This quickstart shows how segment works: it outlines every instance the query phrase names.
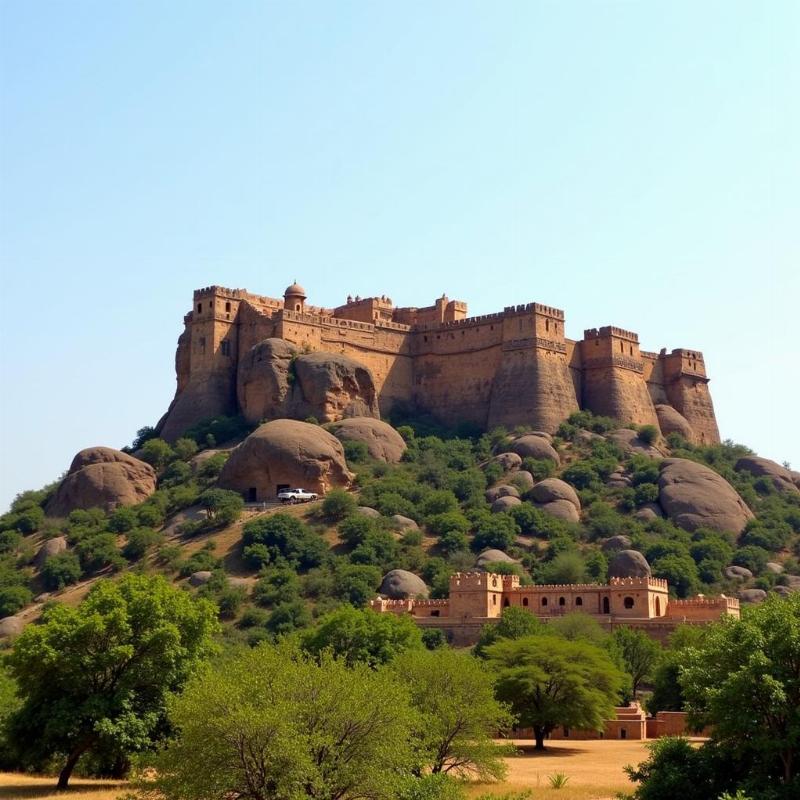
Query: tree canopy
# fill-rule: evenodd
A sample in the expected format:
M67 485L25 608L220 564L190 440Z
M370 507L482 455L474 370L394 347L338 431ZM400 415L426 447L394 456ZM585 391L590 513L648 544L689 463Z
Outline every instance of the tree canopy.
M164 709L167 695L181 687L199 660L210 651L210 636L217 628L215 607L170 586L163 578L130 574L118 581L99 581L77 609L58 605L47 611L42 625L25 627L6 660L22 704L7 720L9 744L21 765L39 769L56 755L64 759L58 786L64 789L77 762L84 753L93 752L114 763L126 763L128 754L151 747L169 729Z
M533 728L537 749L544 749L544 738L557 726L601 730L605 720L611 717L626 677L615 665L605 650L583 641L571 641L547 633L514 640L506 639L489 646L486 651L490 666L497 674L496 692L499 699L509 703L521 726Z

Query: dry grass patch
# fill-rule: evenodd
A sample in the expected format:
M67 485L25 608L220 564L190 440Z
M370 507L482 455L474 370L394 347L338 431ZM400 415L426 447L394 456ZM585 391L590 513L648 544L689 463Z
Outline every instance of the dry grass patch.
M474 798L484 794L499 796L506 792L532 790L534 800L611 800L619 791L630 792L634 787L623 770L627 764L636 765L648 757L645 741L598 740L594 741L549 742L543 754L532 751L532 741L514 741L523 750L521 755L506 759L509 769L507 779L503 783L469 787L468 796ZM562 772L569 780L565 787L557 790L550 788L549 776Z
M55 789L57 778L53 776L34 776L15 773L0 773L0 798L7 800L116 800L127 792L128 784L122 781L75 778L71 781L68 790L59 792Z

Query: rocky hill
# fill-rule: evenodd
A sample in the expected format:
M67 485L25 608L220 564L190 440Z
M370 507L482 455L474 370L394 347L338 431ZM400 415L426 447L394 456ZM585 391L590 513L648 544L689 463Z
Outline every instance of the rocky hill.
M423 418L394 418L393 426L372 416L349 417L327 425L280 418L254 427L242 418L215 418L193 427L170 445L145 428L128 452L93 446L77 454L63 479L45 489L22 493L0 521L0 638L9 639L51 602L76 603L96 581L125 570L159 571L191 590L216 599L229 636L254 641L310 624L313 618L340 603L364 604L377 593L445 595L450 573L475 567L519 574L523 581L570 583L651 572L666 579L678 597L722 591L752 604L772 592L784 595L800 589L800 474L733 444L691 445L676 431L663 438L654 426L624 427L616 420L576 411L553 435L523 427L461 438ZM284 507L262 500L282 484L300 485L326 496L316 503Z

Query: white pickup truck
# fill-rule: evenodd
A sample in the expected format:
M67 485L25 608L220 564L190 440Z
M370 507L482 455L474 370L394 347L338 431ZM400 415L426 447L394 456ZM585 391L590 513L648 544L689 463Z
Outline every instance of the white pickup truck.
M291 489L285 489L278 493L277 498L283 503L287 503L292 504L297 503L310 502L318 499L318 494L304 490L303 488L293 488Z

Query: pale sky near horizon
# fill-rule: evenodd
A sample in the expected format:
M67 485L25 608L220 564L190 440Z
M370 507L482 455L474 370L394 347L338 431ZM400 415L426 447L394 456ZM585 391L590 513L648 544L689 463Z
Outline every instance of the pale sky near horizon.
M468 302L471 315L498 311L508 304L537 301L565 309L567 336L580 339L585 328L611 324L638 332L643 349L690 347L704 351L721 434L800 470L798 301L800 289L800 2L242 2L116 2L0 0L0 266L3 291L0 318L0 511L20 490L39 487L61 475L79 449L94 445L122 446L165 411L175 390L174 349L194 288L218 283L276 297L296 277L315 305L334 306L349 294L389 294L398 305L427 305L443 293Z

